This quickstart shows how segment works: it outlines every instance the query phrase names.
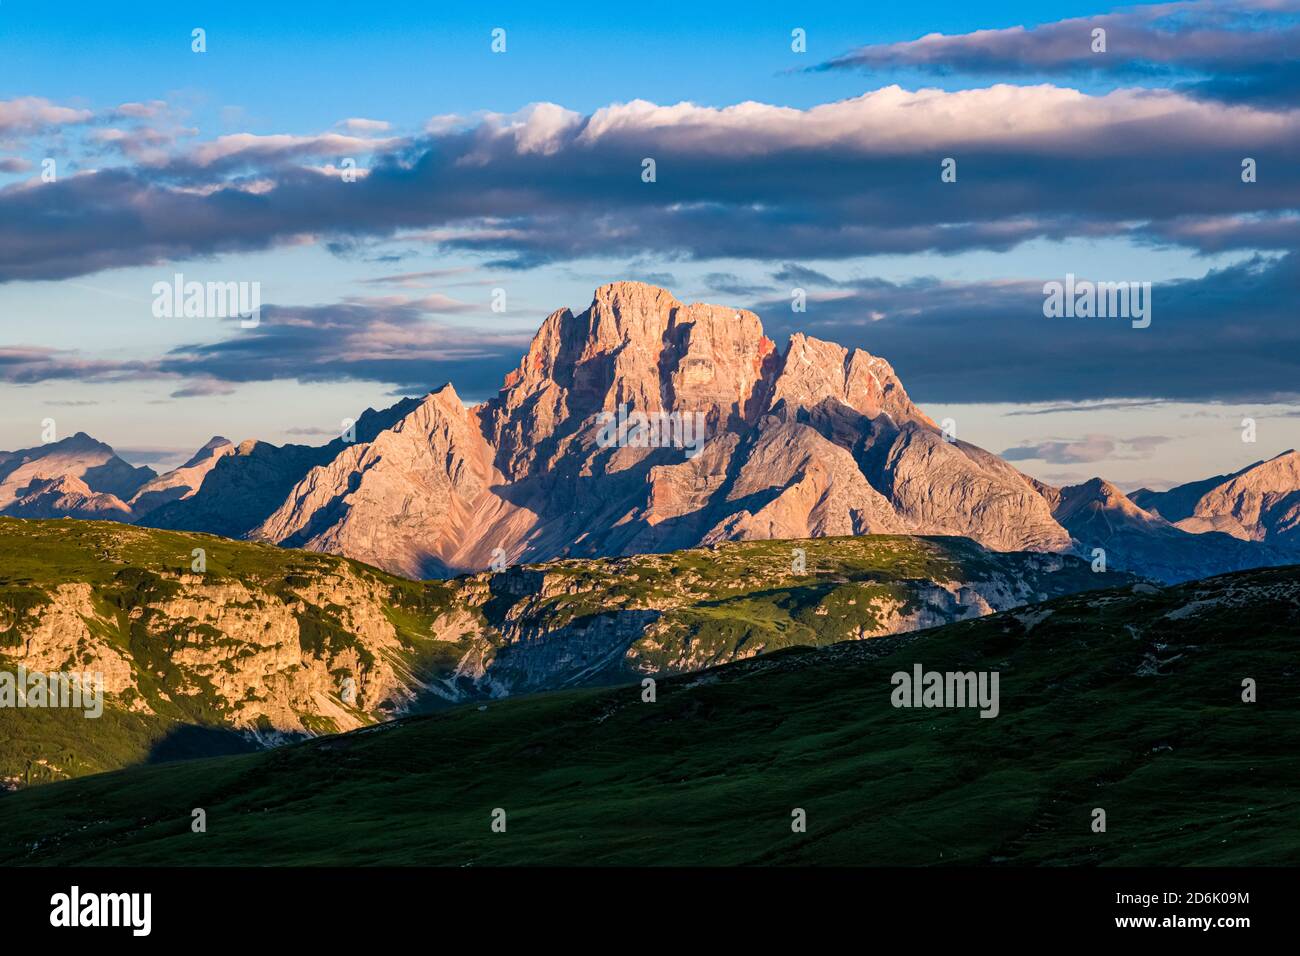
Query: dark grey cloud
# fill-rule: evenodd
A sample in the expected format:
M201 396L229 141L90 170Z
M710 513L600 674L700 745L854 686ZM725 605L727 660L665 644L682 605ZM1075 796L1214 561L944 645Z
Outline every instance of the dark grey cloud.
M1174 88L1194 96L1216 99L1232 103L1252 103L1291 108L1300 98L1300 62L1296 58L1300 53L1300 45L1293 40L1290 59L1275 63L1257 63L1213 76L1177 83Z
M0 382L11 384L31 384L39 382L64 380L101 382L129 380L138 375L149 375L153 370L152 363L145 361L116 361L85 358L75 351L35 346L0 346Z
M1121 401L1074 403L1050 405L1045 407L1011 411L1006 413L1008 417L1035 416L1069 413L1107 411L1125 409L1157 407L1165 403L1160 400L1125 400Z
M677 276L667 272L647 272L636 269L631 269L623 273L631 281L638 281L666 288L674 288L678 286ZM598 285L600 280L596 280Z
M1021 445L1006 449L1000 455L1007 461L1022 461L1039 460L1052 464L1093 463L1108 460L1128 460L1146 458L1156 447L1169 441L1169 436L1140 436L1132 438L1118 438L1108 435L1092 433L1079 438L1067 439L1052 439Z
M937 75L1017 76L1108 75L1124 80L1176 80L1175 87L1193 94L1228 101L1291 104L1300 88L1300 72L1295 61L1300 50L1300 4L1287 0L1186 0L1179 2L1133 6L1110 12L1035 25L987 29L956 35L932 34L910 41L864 46L810 68L814 71L851 69L869 72L913 68ZM1093 30L1105 30L1105 52L1094 51Z
M702 278L706 286L711 292L742 298L750 298L772 292L772 287L765 283L756 283L742 278L734 273L725 273L716 272L707 274Z
M53 381L112 382L155 380L175 383L170 399L228 395L244 383L286 380L305 382L373 381L420 393L449 380L464 394L495 394L507 370L516 365L531 336L469 329L430 317L449 312L444 296L425 296L407 299L395 297L357 298L329 305L306 307L263 306L258 327L242 329L237 319L224 320L230 334L218 341L181 346L155 358L126 361L88 359L76 351L31 347L0 348L0 382L19 385Z
M838 287L841 282L817 270L812 269L793 263L786 263L773 273L773 281L790 284L793 288L807 286L826 288Z
M184 398L202 398L229 395L235 393L236 389L231 383L209 378L190 381L171 392L169 397L173 399Z
M129 165L0 191L0 281L64 278L104 269L263 249L297 241L317 241L341 255L363 255L397 234L440 250L476 253L492 268L521 269L597 256L673 261L730 258L753 260L840 259L873 254L1007 250L1033 238L1124 237L1203 250L1295 248L1300 197L1300 113L1228 108L1163 92L1120 91L1099 98L1050 87L999 87L953 93L889 89L801 111L752 104L727 109L630 103L583 116L540 106L518 122L486 119L469 128L446 130L376 156L357 182L298 162L317 139L244 148L229 143L200 163L191 149L173 166ZM958 159L958 182L941 183L939 160L947 155ZM1255 158L1261 172L1257 183L1240 182L1242 156ZM657 182L642 182L641 161L648 155L657 161Z
M375 381L421 392L446 381L454 381L458 390L492 393L500 386L505 372L516 364L530 336L496 333L451 326L430 319L426 300L355 299L331 305L308 307L264 306L260 325L252 329L239 329L221 341L179 347L157 360L157 372L207 383L239 383L276 380L319 381Z
M1296 401L1300 394L1300 330L1295 304L1300 298L1300 254L1290 253L1272 260L1259 257L1191 279L1153 283L1151 327L1137 330L1125 319L1045 318L1043 282L943 282L933 279L897 283L858 279L852 287L809 296L806 313L793 313L787 297L752 304L776 340L796 330L866 350L890 360L915 400L926 402L1069 402L1121 400L1252 401ZM1085 277L1111 281L1141 281L1141 275ZM1063 260L1060 274L1043 280L1063 281L1071 266Z

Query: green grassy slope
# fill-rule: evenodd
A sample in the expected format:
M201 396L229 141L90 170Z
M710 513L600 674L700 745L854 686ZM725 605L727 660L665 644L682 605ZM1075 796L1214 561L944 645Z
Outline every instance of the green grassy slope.
M133 769L0 796L0 862L12 864L816 864L1300 864L1300 664L1300 567L1251 571L1161 590L1140 586L1060 598L1046 605L896 637L785 651L658 683L658 702L643 703L638 686L559 692L465 707L256 754ZM933 670L998 670L1001 716L982 720L973 709L894 709L889 676L916 663ZM191 809L207 811L208 833L191 833ZM791 809L807 810L807 833L791 832ZM1258 703L1241 701L1242 678L1257 681ZM1092 810L1107 810L1107 833L1091 832ZM507 811L506 833L490 831L492 810Z
M445 696L484 697L491 692L625 681L642 672L684 671L791 646L826 644L892 627L899 614L924 614L941 621L972 613L981 593L1029 602L1129 577L1096 575L1080 560L1051 555L991 553L966 539L893 536L729 543L714 548L612 559L559 561L446 581L413 582L340 557L197 534L76 520L28 521L0 517L0 670L33 660L32 637L70 584L87 585L91 593L65 621L84 622L87 632L56 661L59 670L78 671L119 655L130 663L133 686L109 700L104 717L90 722L68 711L0 710L0 785L22 786L104 771L171 756L229 752L253 746L231 728L283 733L333 733L341 725L292 696L296 720L291 727L266 719L264 670L249 664L258 687L230 686L236 663L266 660L279 678L318 661L335 677L354 674L364 689L382 657L417 694L415 710L445 705L408 677L435 684ZM230 633L226 623L242 614L285 624L296 631L284 649L302 665ZM360 602L392 627L396 640L378 648L346 625ZM370 697L352 725L390 716L389 701ZM461 660L481 656L487 681L457 675ZM206 551L206 571L198 576L189 570L195 547ZM957 599L937 583L970 583L973 590ZM626 616L610 638L591 626ZM794 571L794 548L804 549L806 568Z
M110 695L102 717L91 721L69 710L0 709L0 778L22 786L116 768L158 758L256 749L253 743L232 731L229 701L216 694L208 674L177 661L177 652L201 646L218 655L230 639L205 620L169 618L156 610L163 602L195 591L194 580L213 590L232 583L249 590L254 604L298 605L298 641L305 655L335 655L352 648L364 658L368 650L332 616L330 606L301 601L301 588L337 577L344 567L388 597L392 613L406 613L424 633L398 628L407 667L427 667L439 648L426 634L434 606L447 607L448 588L437 582L415 584L346 559L196 534L137 528L112 523L71 520L29 521L0 517L0 669L11 671L29 660L30 644L43 615L52 607L60 587L81 584L91 587L90 615L80 615L89 632L58 666L62 672L92 670L105 651L129 660L135 686L119 695ZM191 573L192 550L206 551L206 571L200 578ZM337 729L326 721L322 730Z
M1026 603L1133 579L1122 571L1109 578L1093 573L1087 563L1076 558L1042 554L991 552L965 537L871 535L796 540L727 542L708 548L621 558L557 561L542 565L549 579L543 595L520 599L510 596L505 616L524 625L553 629L621 609L656 608L663 617L629 648L628 657L640 671L691 670L786 647L824 645L890 628L890 613L909 615L925 609L935 583L963 582L987 593L998 587L1021 592L1019 600ZM804 551L805 570L792 572L794 549ZM961 608L948 608L939 614L959 616Z

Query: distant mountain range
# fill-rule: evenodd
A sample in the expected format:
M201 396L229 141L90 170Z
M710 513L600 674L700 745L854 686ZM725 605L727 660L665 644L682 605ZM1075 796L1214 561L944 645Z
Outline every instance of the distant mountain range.
M1227 571L1300 560L1300 456L1294 450L1235 472L1161 492L1124 493L1101 478L1062 489L1031 479L994 454L949 436L913 404L888 361L797 333L779 350L750 311L679 302L665 290L632 281L599 287L587 311L550 314L496 398L467 409L450 385L358 418L354 442L340 438L320 447L212 440L184 466L162 476L132 467L83 433L47 446L0 454L0 515L92 517L256 540L349 556L407 577L442 577L508 563L660 552L727 541L878 533L961 535L994 550L1073 551L1090 558L1101 547L1109 564L1172 582Z

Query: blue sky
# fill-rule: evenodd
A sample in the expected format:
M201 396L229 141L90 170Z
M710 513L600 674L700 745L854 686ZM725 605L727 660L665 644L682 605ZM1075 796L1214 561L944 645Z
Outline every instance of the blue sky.
M1018 2L984 6L962 2L855 5L754 2L613 4L603 3L388 3L320 2L311 4L221 3L44 4L7 2L0 36L5 63L0 90L12 96L38 91L51 99L121 102L178 92L193 97L196 118L220 125L224 106L246 111L238 128L256 131L317 130L347 116L379 111L395 123L419 123L435 113L474 110L512 111L530 102L548 100L586 112L611 102L643 97L659 102L694 101L722 105L750 99L801 107L863 91L860 78L827 74L791 77L783 72L801 64L790 51L790 30L800 26L808 33L808 58L827 58L864 44L908 40L929 32L962 33L990 25L1044 22L1096 12L1095 4ZM196 26L208 30L209 50L203 59L190 55L189 32ZM507 29L508 57L486 57L492 28Z
M36 445L44 417L108 441L138 462L176 463L211 435L319 442L344 418L450 378L467 399L485 399L548 311L585 306L595 285L626 277L661 282L679 296L755 308L774 335L797 329L883 353L927 411L959 420L962 437L1013 456L1025 471L1060 483L1100 473L1128 485L1163 484L1228 470L1299 444L1295 336L1279 298L1292 292L1299 183L1294 75L1276 67L1295 38L1295 10L1189 2L1153 27L1143 8L1077 3L913 3L858 10L843 4L249 4L6 4L0 5L0 394L0 448ZM1066 274L1155 283L1157 321L1143 332L1042 324L1032 288ZM242 339L230 322L155 319L149 289L178 272L195 279L260 281L268 326ZM1082 60L1072 51L1079 16L1107 25L1114 56ZM352 153L369 175L345 194L333 190L337 162ZM797 270L813 276L808 315L792 315L785 305ZM661 181L646 188L632 163L658 154ZM1247 154L1260 160L1261 181L1244 186L1236 165ZM958 183L939 186L938 160L958 155ZM955 38L937 60L918 39L936 32ZM35 189L44 158L57 159L60 181ZM1239 421L1259 417L1259 445L1240 443ZM491 53L491 30L505 28L507 53ZM191 52L192 28L206 29L207 53ZM504 315L488 308L496 288L509 294ZM807 52L791 51L793 28L807 31ZM1179 45L1192 29L1211 42Z

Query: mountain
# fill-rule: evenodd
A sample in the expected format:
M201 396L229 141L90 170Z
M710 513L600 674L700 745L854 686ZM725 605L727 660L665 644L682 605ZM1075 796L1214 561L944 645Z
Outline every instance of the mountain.
M146 767L29 789L0 798L0 863L58 865L388 865L956 865L1279 866L1300 864L1300 800L1292 745L1300 738L1300 567L1250 571L1167 588L1133 584L901 636L782 651L657 683L652 703L639 684L532 696L467 706L254 754ZM984 720L973 707L893 707L897 675L924 671L998 675L998 716ZM191 833L190 807L206 809L207 833ZM490 827L497 807L507 815L504 835ZM796 809L806 813L806 833L791 827ZM1106 812L1105 832L1092 830L1098 807ZM1248 678L1257 703L1242 700Z
M411 577L442 576L463 567L487 568L497 543L492 538L479 542L497 514L518 512L490 490L489 484L502 478L493 472L491 454L465 406L450 385L430 394L391 427L377 433L372 439L344 447L330 462L313 468L289 490L281 505L250 533L251 538L344 555ZM477 545L478 561L471 555L455 556L451 550L466 539Z
M230 453L220 455L203 476L198 491L162 505L141 518L139 523L147 526L174 530L203 531L227 537L245 537L277 508L289 492L312 468L330 462L349 446L341 437L323 446L280 445L250 439L241 443ZM355 436L364 443L402 419L418 402L414 400L403 400L385 411L367 409L355 422Z
M176 755L224 751L364 726L402 713L513 694L683 672L779 649L891 634L986 614L1063 594L1134 579L1124 574L1096 574L1078 558L1052 554L991 552L965 539L880 536L808 541L728 543L696 551L518 567L446 581L411 582L349 559L209 536L90 521L23 521L0 518L0 671L101 672L107 693L104 716L90 721L73 711L0 708L0 780L12 785L90 773ZM203 549L204 570L194 571L195 549Z
M1067 551L1072 542L1027 478L1000 459L967 443L951 441L912 402L889 364L879 357L796 334L780 352L752 313L711 305L684 305L660 288L625 281L597 288L591 307L577 316L566 309L550 314L496 398L467 409L450 386L435 391L392 427L309 469L250 538L349 555L410 577L486 569L495 558L522 561L659 552L721 541L876 533L958 534L999 550Z
M126 520L130 513L123 505L140 487L157 475L151 468L132 466L115 454L112 448L78 431L71 437L36 447L0 453L0 514L45 514L64 505L69 513L81 517L112 517Z
M1129 498L1140 507L1164 518L1170 522L1176 522L1190 516L1194 510L1197 501L1208 491L1263 463L1257 462L1252 465L1233 473L1214 476L1176 486L1163 492L1142 488L1130 493Z
M248 440L237 446L219 436L211 439L180 467L160 475L147 467L135 468L118 457L110 447L80 432L67 440L31 449L0 453L0 514L22 517L102 518L178 530L204 531L229 537L245 537L281 504L289 490L315 466L330 462L350 445L341 437L323 446L284 445ZM355 436L366 442L396 423L420 403L408 398L383 411L368 409L355 421Z
M1108 566L1133 570L1161 581L1176 583L1231 571L1300 561L1300 551L1249 543L1219 532L1197 534L1169 522L1155 512L1145 510L1114 485L1098 477L1082 484L1058 489L1036 481L1036 485L1051 505L1053 517L1068 530L1080 554L1090 559L1101 549Z
M218 436L213 438L203 446L187 461L176 469L154 478L142 485L129 500L129 508L136 521L166 503L190 497L197 492L204 479L220 458L236 450L229 440Z
M1290 450L1269 460L1256 463L1233 474L1177 487L1161 494L1144 490L1135 494L1135 500L1156 511L1182 529L1193 533L1220 532L1241 540L1274 543L1292 546L1300 545L1300 452Z
M1101 479L1063 490L1029 478L995 455L947 435L915 405L885 359L796 333L779 349L752 312L679 301L665 290L632 281L600 286L586 311L559 310L548 316L495 398L467 408L451 384L358 417L354 433L319 446L214 440L181 468L155 479L148 469L118 490L94 484L79 458L4 478L5 461L31 452L0 456L0 480L11 485L8 505L13 514L113 518L156 528L203 532L343 555L410 578L447 577L511 563L660 553L730 541L878 534L963 535L993 550L1091 553L1103 547L1109 563L1172 582L1238 569L1300 560L1300 459L1294 451L1235 473L1160 493L1142 490L1127 498ZM84 477L87 487L33 485L33 478Z

